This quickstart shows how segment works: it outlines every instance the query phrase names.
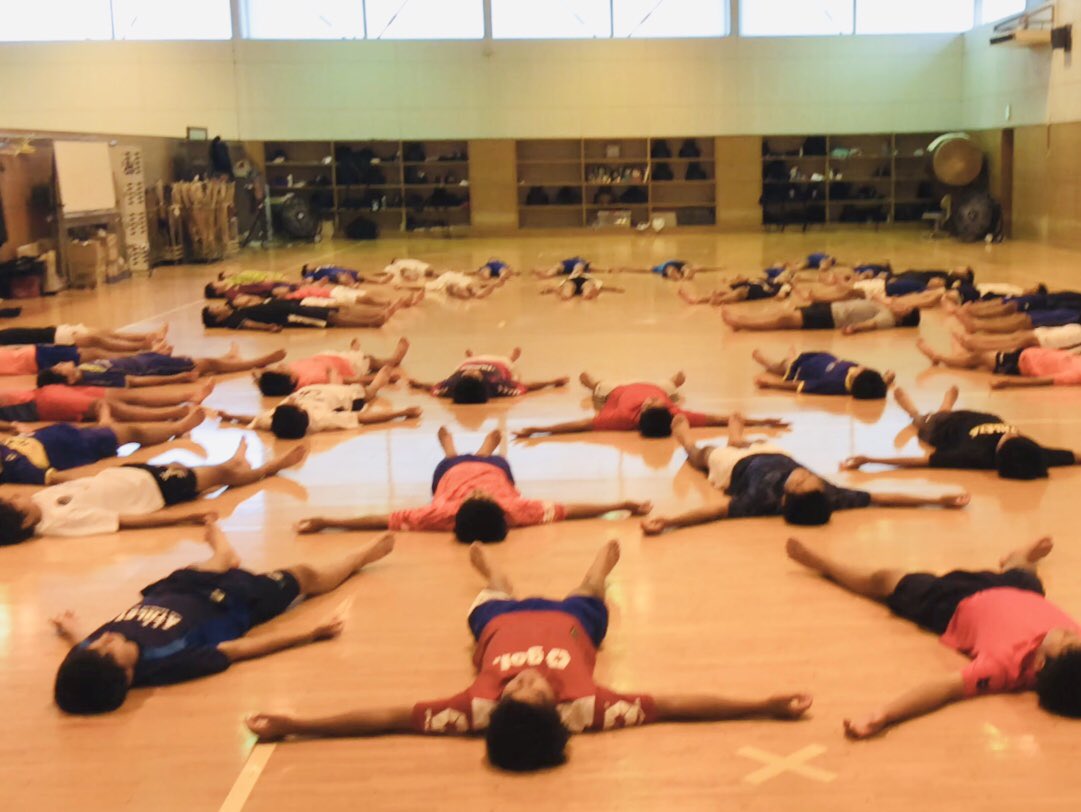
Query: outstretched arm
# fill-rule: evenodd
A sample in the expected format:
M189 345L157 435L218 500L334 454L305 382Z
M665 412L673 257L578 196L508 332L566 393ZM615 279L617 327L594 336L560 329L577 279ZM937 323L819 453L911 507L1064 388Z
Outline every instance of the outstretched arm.
M410 378L408 381L409 388L420 390L430 391L436 384L432 383L427 383Z
M240 324L238 329L272 332L279 332L283 329L280 325L260 322L249 319L244 319Z
M726 499L723 504L709 507L700 508L670 517L649 517L642 520L641 526L645 535L658 535L667 530L674 529L712 522L727 518L730 499Z
M65 611L51 618L50 622L57 634L61 638L70 645L74 645L81 641L85 636L78 627L76 616L74 612L70 610Z
M870 464L878 464L904 468L921 468L928 467L930 463L930 456L925 454L911 457L873 457L862 455L856 455L848 458L842 462L840 466L841 470L859 470L862 466Z
M799 383L794 381L784 381L765 374L761 374L755 377L755 385L761 389L769 389L793 392L799 391Z
M389 515L372 515L353 518L335 518L315 517L304 519L297 523L295 528L298 533L307 534L318 532L326 529L347 530L384 530L389 529Z
M419 417L422 413L420 408L416 407L410 407L402 410L390 411L378 413L373 413L361 412L356 414L358 424L363 425L374 424L388 422L398 418L402 418L409 419Z
M1050 377L1031 377L1009 376L1007 377L997 377L993 379L990 385L992 389L998 389L1051 386L1055 383L1054 379Z
M119 516L119 529L135 529L187 525L200 525L217 518L217 512L205 510L195 510L181 513L173 513L166 511L160 511L145 515Z
M907 507L940 506L948 508L962 508L970 502L970 495L965 492L935 497L927 497L905 494L871 493L871 505L886 507Z
M340 635L344 627L344 620L340 617L336 617L329 621L303 631L277 631L254 635L249 635L220 643L217 647L220 652L226 655L231 663L265 656L293 647L335 638Z
M246 726L264 742L275 741L290 736L323 737L351 737L374 736L384 734L414 732L411 724L412 710L409 706L383 709L352 711L332 716L317 718L307 718L284 715L256 714L246 718Z
M947 704L964 698L964 685L962 675L958 673L926 682L894 699L883 708L865 717L856 719L846 719L844 723L846 735L854 739L864 739L876 735L888 726L932 712Z
M620 502L596 504L570 504L565 506L567 520L585 519L598 517L610 512L625 510L630 511L632 515L647 515L652 509L652 504L648 502L622 501Z
M657 721L716 721L755 716L778 719L792 720L802 717L812 704L812 697L807 694L781 694L758 700L741 700L712 695L655 696Z
M515 438L527 438L536 434L557 434L574 433L591 431L593 428L593 418L556 424L548 426L530 427L525 427L514 432Z
M566 377L560 377L555 379L533 382L523 382L522 385L529 391L535 391L550 387L559 387L567 385L570 380Z

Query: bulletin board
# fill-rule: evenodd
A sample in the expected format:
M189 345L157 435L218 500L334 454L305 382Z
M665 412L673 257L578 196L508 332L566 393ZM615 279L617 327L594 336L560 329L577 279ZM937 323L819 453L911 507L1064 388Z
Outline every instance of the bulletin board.
M117 202L108 142L100 141L55 141L53 145L60 205L65 216L69 217L83 213L117 209Z

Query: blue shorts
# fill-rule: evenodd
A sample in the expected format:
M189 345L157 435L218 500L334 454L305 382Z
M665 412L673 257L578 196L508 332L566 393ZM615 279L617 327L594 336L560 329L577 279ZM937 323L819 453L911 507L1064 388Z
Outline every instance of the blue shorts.
M41 345L35 345L35 354L37 367L39 371L48 369L62 362L72 362L76 364L80 363L80 354L78 349L73 346Z
M608 624L608 610L603 600L595 597L573 596L562 600L553 600L541 598L532 598L521 600L490 600L476 607L469 615L468 624L475 639L479 640L486 626L497 617L512 613L530 611L548 611L561 612L571 616L579 621L596 647L600 646L606 635Z
M1056 309L1054 310L1043 310L1031 311L1027 313L1033 328L1044 327L1062 326L1081 322L1081 310Z
M91 464L103 459L116 456L118 448L118 442L115 432L108 428L81 428L65 423L60 423L37 430L31 435L42 444L52 469L65 470Z
M902 279L894 281L886 282L885 291L888 296L900 296L927 291L927 284L923 280L915 279Z
M300 586L295 576L286 569L260 574L237 568L221 573L186 568L175 571L166 577L146 587L142 592L144 600L151 600L156 593L173 594L193 594L204 598L208 602L221 606L234 618L237 629L242 634L252 627L264 623L285 612L300 595Z
M509 463L504 457L496 455L490 456L483 456L467 454L443 459L436 467L433 473L432 490L434 494L441 480L449 470L461 463L472 462L479 462L488 464L502 469L513 485L514 479Z

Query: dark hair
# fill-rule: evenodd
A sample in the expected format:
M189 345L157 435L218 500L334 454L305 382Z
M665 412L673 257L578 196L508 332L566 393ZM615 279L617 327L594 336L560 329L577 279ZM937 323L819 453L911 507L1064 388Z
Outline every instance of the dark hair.
M26 515L7 500L0 499L0 546L8 546L21 543L33 537L35 530L33 524L29 527L24 526Z
M274 409L271 421L271 432L280 439L300 439L306 435L310 422L308 414L302 409L294 405L288 404L281 404Z
M639 432L643 437L652 438L661 438L670 436L673 417L670 411L665 407L651 407L640 412L638 422Z
M995 451L995 466L1000 477L1009 479L1030 480L1048 477L1048 470L1042 447L1030 438L1018 435L1007 437Z
M211 328L219 326L221 323L218 316L208 307L204 307L201 312L202 323L205 328Z
M489 762L501 769L516 772L526 772L559 766L566 761L566 747L570 734L563 724L557 708L550 706L537 706L505 698L497 704L491 715L486 734L486 743Z
M290 394L295 391L296 387L294 379L289 373L270 371L263 371L258 377L258 387L264 396L273 397L282 397Z
M451 392L453 402L459 404L485 404L489 399L484 380L472 377L460 376L453 384Z
M898 319L898 326L903 327L915 327L920 325L921 321L921 312L918 308L914 308Z
M67 379L59 373L50 368L39 371L36 380L38 388L44 387L50 385L62 384L61 385L67 384Z
M471 498L463 502L456 513L454 533L457 539L464 544L478 541L485 543L501 542L507 537L508 527L505 513L497 503L487 499Z
M852 382L851 393L855 399L881 399L887 397L888 386L880 373L871 369L862 369L854 378Z
M783 500L783 513L785 521L790 524L808 526L823 525L828 523L832 512L832 508L826 495L822 489L796 494L786 493Z
M1081 649L1069 649L1055 657L1048 657L1036 677L1036 689L1040 706L1046 710L1056 714L1073 718L1081 718Z
M222 299L226 298L225 294L215 287L213 282L208 282L204 288L204 297L207 299Z
M68 655L58 669L54 689L54 697L57 705L66 712L72 714L97 714L117 710L123 703L129 690L125 671L111 658L98 652L75 648Z
M1036 289L1038 295L1039 294L1045 295L1049 292L1046 284L1042 283L1039 283Z
M953 270L949 271L946 287L950 288L959 283L974 284L975 275L973 268L967 268L961 272Z

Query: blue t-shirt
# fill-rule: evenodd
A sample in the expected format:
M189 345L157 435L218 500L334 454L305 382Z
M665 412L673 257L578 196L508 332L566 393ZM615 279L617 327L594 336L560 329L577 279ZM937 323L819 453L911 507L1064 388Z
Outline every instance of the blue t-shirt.
M582 265L582 273L588 272L590 266L589 262L579 257L575 257L566 259L561 262L561 269L560 273L563 275L569 275L573 273L578 265Z
M819 268L822 262L830 257L830 254L824 252L810 253L807 258L808 267L815 269Z
M668 268L673 267L681 271L685 266L685 262L678 260L669 260L652 268L652 273L665 277Z
M928 286L928 281L915 278L908 278L906 279L895 279L888 281L885 286L885 291L888 296L901 296L909 294L922 292L926 290Z
M82 428L65 423L59 423L36 430L32 433L7 437L0 440L0 483L45 485L49 470L65 470L91 464L107 457L115 456L117 452L117 438L113 429L100 427Z
M313 281L321 281L326 280L337 281L339 278L346 277L352 280L352 284L361 281L361 274L354 270L336 266L322 266L314 269L309 269L303 272L302 276Z
M851 393L849 382L849 372L859 366L856 363L838 359L830 353L820 352L807 352L799 355L793 360L785 374L784 381L799 382L799 392L811 394L834 395L847 395Z
M732 497L728 509L728 516L732 518L781 515L785 481L792 472L804 466L784 454L755 454L740 460L733 468L727 493ZM870 494L864 491L845 489L825 482L825 494L833 510L867 507L870 503Z
M191 357L174 357L156 353L141 353L133 356L87 362L80 364L78 368L82 373L81 385L90 386L121 387L125 386L127 376L172 375L190 371L195 367Z
M490 278L500 278L508 267L507 264L497 260L492 260L481 267L487 269Z

